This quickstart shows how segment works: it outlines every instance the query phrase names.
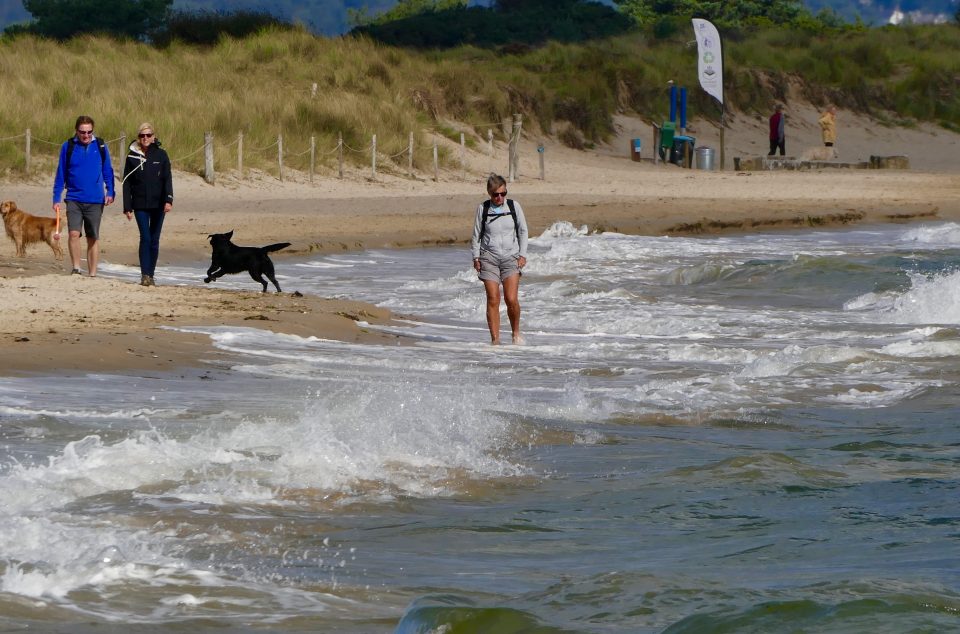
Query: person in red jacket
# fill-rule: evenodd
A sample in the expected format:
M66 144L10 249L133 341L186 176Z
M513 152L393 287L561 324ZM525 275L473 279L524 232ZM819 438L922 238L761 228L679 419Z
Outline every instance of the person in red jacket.
M784 106L778 103L775 107L775 111L771 116L769 120L769 139L770 143L768 156L774 156L778 148L781 156L785 156L785 116L783 113Z

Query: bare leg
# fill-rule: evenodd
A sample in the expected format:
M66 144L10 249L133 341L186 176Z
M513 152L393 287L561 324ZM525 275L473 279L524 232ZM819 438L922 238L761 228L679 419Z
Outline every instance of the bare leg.
M70 231L68 238L68 247L73 269L80 269L80 246L79 241L80 235L80 231Z
M507 307L507 312L510 323L514 343L519 343L522 341L520 333L520 319L521 311L518 296L518 291L520 278L520 274L509 277L503 281L504 300Z
M87 238L87 251L88 271L90 276L92 277L96 276L99 257L99 240L88 237Z
M486 316L491 338L491 343L495 345L499 344L500 328L500 286L498 282L493 280L483 280L484 286L486 293Z

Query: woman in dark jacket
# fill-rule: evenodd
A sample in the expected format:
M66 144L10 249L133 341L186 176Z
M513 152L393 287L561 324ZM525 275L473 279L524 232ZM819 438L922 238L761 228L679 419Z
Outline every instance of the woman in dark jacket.
M159 252L159 241L165 214L171 212L173 200L172 173L168 155L155 137L154 128L150 123L143 123L138 127L138 139L131 144L125 161L123 181L123 209L128 221L135 216L140 233L139 254L142 286L154 286L154 275Z

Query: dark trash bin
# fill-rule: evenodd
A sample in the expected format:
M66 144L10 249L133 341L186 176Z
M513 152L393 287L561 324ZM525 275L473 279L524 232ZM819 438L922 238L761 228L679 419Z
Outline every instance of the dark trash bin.
M690 136L682 135L674 136L674 141L670 155L670 162L680 166L688 168L692 167L694 152L695 138Z

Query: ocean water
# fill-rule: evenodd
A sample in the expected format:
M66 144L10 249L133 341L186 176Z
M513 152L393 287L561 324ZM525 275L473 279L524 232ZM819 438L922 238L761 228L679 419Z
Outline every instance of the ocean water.
M359 345L238 328L195 327L227 355L190 369L141 377L99 373L4 378L0 391L0 631L139 632L654 633L788 632L883 633L960 631L960 247L960 224L932 224L703 238L592 235L564 222L534 239L520 289L527 346L488 346L481 289L464 248L364 252L281 260L279 277L284 290L374 301L401 316L399 325L372 328L401 335L413 345ZM159 271L163 283L200 284L206 262ZM105 264L103 274L137 280L134 268ZM232 275L216 284L254 290L251 280Z

